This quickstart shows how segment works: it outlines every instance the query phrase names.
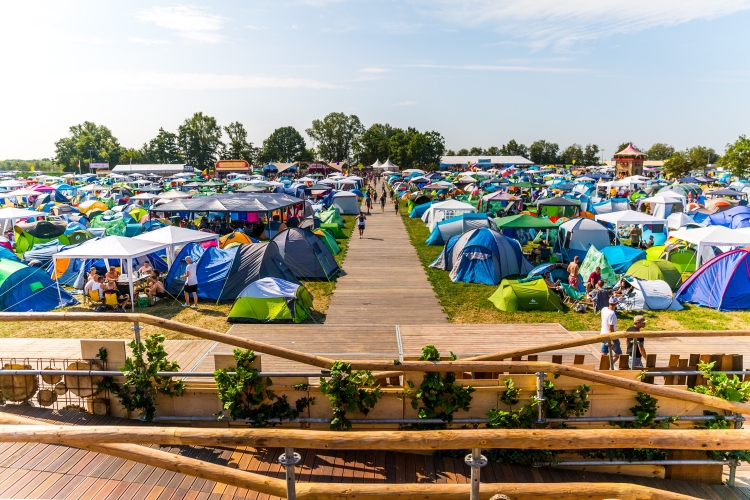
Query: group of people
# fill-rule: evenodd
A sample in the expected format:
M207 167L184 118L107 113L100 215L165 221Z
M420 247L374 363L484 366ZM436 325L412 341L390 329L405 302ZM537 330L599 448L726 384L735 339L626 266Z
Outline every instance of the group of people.
M122 293L118 288L118 283L121 273L116 267L110 267L104 275L99 275L96 267L92 267L86 283L84 287L84 293L93 299L97 302L103 301L109 305L108 301L106 300L109 295L113 296L112 305L116 310L123 311L131 304L131 296L127 293ZM161 273L152 267L150 262L146 261L138 270L141 276L145 276L146 280L145 284L142 290L147 294L152 305L157 301L168 296L160 277Z

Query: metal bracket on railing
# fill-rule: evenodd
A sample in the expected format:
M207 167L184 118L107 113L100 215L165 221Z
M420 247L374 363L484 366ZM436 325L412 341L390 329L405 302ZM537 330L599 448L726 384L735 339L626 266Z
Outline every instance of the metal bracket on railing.
M278 460L280 464L286 467L287 500L296 500L295 471L294 467L301 461L301 454L294 452L293 448L287 447L284 453L279 456Z
M134 326L130 329L134 332L134 336L136 343L140 343L140 331L144 328L140 327L139 321L138 323L137 321L133 323Z
M544 380L547 376L547 373L538 372L536 373L537 381L537 392L536 399L538 403L537 407L538 409L538 413L536 423L541 424L545 423L543 408L543 404L541 404L545 401L544 394Z
M487 458L481 454L481 448L473 448L471 454L465 456L465 463L471 467L471 487L470 500L479 500L480 480L480 469L485 466L488 462Z

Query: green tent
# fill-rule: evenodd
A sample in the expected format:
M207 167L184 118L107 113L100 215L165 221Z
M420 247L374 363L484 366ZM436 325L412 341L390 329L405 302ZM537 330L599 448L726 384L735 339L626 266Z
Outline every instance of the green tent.
M553 229L557 229L558 225L545 218L541 218L532 216L530 215L522 214L520 215L516 215L498 218L495 218L495 223L498 229L537 229L542 230Z
M341 229L337 224L334 223L330 224L321 224L319 228L328 230L336 239L345 239L346 237L345 233Z
M656 246L653 246L645 250L647 260L654 261L660 259L666 247L665 245L660 245Z
M499 310L508 312L540 310L543 311L560 311L563 309L558 296L547 287L543 279L539 279L522 282L515 280L502 279L499 288L487 299L492 302Z
M612 287L616 285L619 279L604 254L591 245L580 267L579 273L583 279L584 283L587 282L590 275L595 270L596 266L601 268L601 278L607 286Z
M337 208L331 205L328 209L318 212L317 216L321 221L322 224L335 224L342 228L345 224L345 222Z
M682 273L690 273L695 272L697 263L697 256L695 250L691 248L673 248L667 251L666 259L671 263Z
M82 243L90 239L94 238L93 234L86 230L79 230L71 233L67 236L71 245L78 244Z
M95 216L91 219L90 226L92 228L104 228L106 236L112 235L125 236L126 224L123 217L119 216L115 218L101 214Z
M16 244L15 251L17 255L22 255L33 248L37 244L47 243L51 241L57 241L62 245L66 245L70 244L68 237L63 233L67 227L67 223L63 221L38 221L36 222L15 224L14 229Z
M304 286L295 284L278 278L263 278L248 285L238 296L227 318L227 322L244 323L271 322L290 322L299 323L308 318L313 304L313 298Z
M318 228L313 232L318 236L333 255L339 254L341 250L334 236L330 230L326 229Z
M654 260L655 261L643 260L637 261L630 266L625 274L631 276L644 280L663 280L674 290L682 283L682 275L678 268L672 263L664 259Z

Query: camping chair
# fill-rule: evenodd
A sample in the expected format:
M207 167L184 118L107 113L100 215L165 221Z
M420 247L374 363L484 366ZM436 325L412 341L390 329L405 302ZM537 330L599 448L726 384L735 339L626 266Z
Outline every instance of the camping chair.
M634 288L632 288L628 293L624 294L619 298L618 309L625 310L629 311L635 309L635 302L636 296Z
M586 293L578 292L572 285L565 283L561 283L560 285L562 288L566 301L570 301L577 304L578 303L586 298Z
M88 294L83 297L87 298L89 303L91 304L98 305L102 305L103 301L101 296L100 295L98 290L89 290Z
M116 291L110 291L104 294L104 304L107 308L118 309L121 307L118 301L118 295Z

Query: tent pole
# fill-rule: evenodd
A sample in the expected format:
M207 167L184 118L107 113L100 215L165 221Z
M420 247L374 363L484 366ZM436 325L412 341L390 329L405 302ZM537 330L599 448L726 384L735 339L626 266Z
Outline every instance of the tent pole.
M54 255L53 258L53 268L55 275L55 279L57 287L58 294L59 300L60 305L62 305L61 293L60 288L57 270L56 267L56 263L57 259Z
M133 274L132 270L129 271L132 271L128 273L129 279L129 290L130 294L131 310L134 314L134 307L135 301L133 283ZM132 264L130 261L129 264L132 268ZM136 332L137 336L138 332Z

